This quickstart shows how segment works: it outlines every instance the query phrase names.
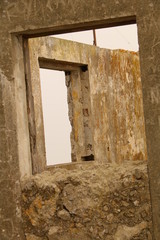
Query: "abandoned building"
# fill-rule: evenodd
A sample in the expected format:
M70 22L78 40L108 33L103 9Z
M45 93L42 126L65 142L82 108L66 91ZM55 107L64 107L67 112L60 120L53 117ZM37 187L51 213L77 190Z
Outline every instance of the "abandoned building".
M124 240L160 240L160 111L160 85L158 81L160 72L160 0L94 0L90 1L68 0L0 0L0 7L0 123L0 182L1 186L0 203L0 240ZM40 80L40 68L64 71L66 84L69 119L71 127L71 163L48 166L46 162L46 153ZM56 38L50 35L124 25L137 23L138 31L139 53L122 50L112 50L99 47Z

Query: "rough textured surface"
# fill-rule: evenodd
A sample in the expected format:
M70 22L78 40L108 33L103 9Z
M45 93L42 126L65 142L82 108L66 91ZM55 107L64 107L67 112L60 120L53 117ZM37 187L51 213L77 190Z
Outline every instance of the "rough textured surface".
M70 239L75 240L90 239L123 240L136 240L140 239L146 240L151 239L151 211L148 182L146 163L142 161L137 163L125 162L121 165L111 164L98 166L94 165L90 166L85 165L80 169L72 171L58 168L50 172L45 172L34 177L30 180L24 181L22 185L22 207L24 222L24 228L29 240L35 235L35 239L42 239L57 240L61 239L66 240Z
M16 87L17 80L21 80L22 85L25 85L24 63L21 36L52 33L69 31L75 29L93 28L98 25L109 26L107 25L126 23L130 20L137 20L140 51L140 56L144 111L148 159L150 188L153 214L153 239L160 240L160 190L159 186L160 180L160 133L159 129L160 125L160 88L159 84L160 72L160 1L156 0L134 0L130 1L122 0L74 0L69 0L65 1L61 0L49 0L45 1L39 0L1 0L0 3L0 53L0 137L0 172L1 195L0 202L0 238L4 240L11 240L24 239L22 228L19 203L21 192L19 187L20 179L19 168L20 162L23 163L23 159L28 162L30 157L28 143L26 140L28 138L26 110L22 111L23 120L22 131L24 135L23 141L18 139L17 123L16 119L17 112L23 109L21 104L16 104L17 96L17 91ZM25 94L20 94L19 103L25 103ZM27 176L31 175L31 171L27 171ZM16 55L20 49L21 55ZM25 157L22 156L23 151L24 149Z
M97 158L102 161L106 161L106 155L109 162L118 161L122 162L124 159L136 160L142 160L147 159L146 148L146 143L144 125L144 119L143 110L141 80L140 76L139 59L138 53L130 52L121 50L109 51L103 49L98 52L98 64L96 67L95 62L92 62L91 85L91 97L93 113L94 129L94 145Z
M69 73L66 77L66 82L68 93L69 118L72 128L71 138L72 154L72 161L82 161L84 156L94 155L97 162L121 162L126 159L131 160L145 160L147 159L143 109L142 94L142 90L140 74L139 57L138 53L121 50L113 50L103 49L93 46L65 40L58 39L51 37L29 39L29 45L31 72L31 78L34 103L36 128L36 142L39 156L39 160L45 161L45 148L42 109L39 70L39 65L43 67L68 71ZM88 71L83 72L79 66L87 65Z

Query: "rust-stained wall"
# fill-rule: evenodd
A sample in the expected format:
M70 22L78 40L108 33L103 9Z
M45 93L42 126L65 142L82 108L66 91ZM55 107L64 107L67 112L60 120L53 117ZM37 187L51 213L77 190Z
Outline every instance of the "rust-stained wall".
M65 70L70 71L70 75L67 75L67 80L69 111L69 117L72 128L71 140L72 146L72 161L82 161L81 157L95 154L95 160L99 162L121 162L126 159L131 160L146 160L146 145L144 125L144 120L142 102L142 94L140 72L139 61L139 57L138 53L121 50L108 50L97 47L64 40L46 37L47 38L32 39L29 41L31 77L36 125L36 134L38 153L38 158L44 157L45 162L44 149L44 134L41 104L41 96L39 74L39 68L38 57L41 65L54 69ZM88 65L88 71L83 72L79 66ZM62 66L59 67L60 62ZM41 62L43 58L43 64Z
M107 156L108 161L116 161L121 162L125 159L136 160L140 160L147 159L145 136L144 121L142 98L141 79L140 75L139 58L138 53L120 50L107 51L103 49L100 49L98 57L98 66L94 66L97 70L97 76L91 84L93 90L92 95L94 110L93 108L94 124L94 141L100 154L96 155L99 159L103 159Z

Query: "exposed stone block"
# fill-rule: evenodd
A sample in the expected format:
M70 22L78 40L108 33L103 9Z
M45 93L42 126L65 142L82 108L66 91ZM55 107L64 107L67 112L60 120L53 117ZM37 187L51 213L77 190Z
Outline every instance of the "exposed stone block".
M58 168L51 171L53 172L45 172L34 177L30 180L22 183L23 198L22 207L23 211L24 227L26 232L44 238L48 236L49 240L62 239L66 240L99 239L127 240L140 239L147 240L151 230L151 210L146 163L142 161L134 162L126 162L121 165L113 164L98 166L94 165L75 170L69 170ZM123 184L127 181L127 185Z

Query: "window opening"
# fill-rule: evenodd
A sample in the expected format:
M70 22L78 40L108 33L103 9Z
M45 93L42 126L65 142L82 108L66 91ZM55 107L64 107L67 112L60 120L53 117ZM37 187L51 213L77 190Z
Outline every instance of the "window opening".
M67 92L67 89L65 85L65 75L63 71L59 71L40 68L40 74L42 98L43 115L44 121L45 143L46 151L46 155L47 165L51 165L65 163L71 163L71 150L70 137L71 127L68 116Z
M85 95L85 97L82 96L82 103L88 94L89 96L86 102L82 107L83 123L83 128L85 139L85 151L83 148L84 146L81 146L81 150L76 157L71 154L71 158L67 157L61 157L67 160L60 160L60 156L53 157L57 161L48 160L48 152L47 155L47 165L53 165L51 164L79 161L92 161L98 157L96 156L109 158L115 160L117 152L113 157L115 151L117 147L115 143L118 141L120 145L124 142L125 146L124 145L125 157L130 155L128 153L127 146L128 142L121 138L117 141L115 134L116 129L113 125L114 125L111 119L107 120L111 122L108 130L104 129L108 135L109 130L111 132L109 142L108 144L104 144L106 138L106 134L102 138L98 140L96 148L99 152L95 154L93 150L93 142L95 145L95 140L91 143L90 139L93 137L88 130L86 122L88 121L87 117L91 114L91 109L88 110L87 105L90 101L90 92L85 93L85 89L90 88L90 84L89 81L94 81L94 79L90 80L88 78L88 86L82 85L78 85L81 87L82 95ZM131 51L138 51L139 47L138 45L137 28L136 24L122 26L97 29L96 30L97 47L111 50L112 49L123 49ZM52 36L54 37L64 39L87 44L93 45L93 30L88 30L90 31L75 32L64 34L59 34ZM76 71L71 75L75 77L80 76L79 79L86 79L86 76L83 76L83 72L88 71L88 69L82 69L87 67L82 65L80 72L76 66ZM103 134L105 120L104 122L97 123L100 129L96 137L101 135L100 130ZM118 83L120 87L119 81L115 82L117 88L112 95L117 94L116 92L123 92L124 89L119 90ZM70 140L69 134L71 130L71 125L68 120L68 143ZM67 113L65 119L68 119L68 113L67 99L65 98ZM121 107L121 112L113 114L113 115L117 114L118 119L123 114ZM42 97L43 99L43 90L44 84L41 83L42 93ZM102 98L100 109L102 107L105 97ZM122 151L122 147L119 146L118 154ZM115 99L109 100L115 105ZM102 116L110 113L101 112ZM46 139L46 149L48 149L48 142ZM103 90L106 87L108 82L107 82L105 86L101 86ZM66 76L68 75L67 68L63 70L66 71ZM109 111L104 105L104 111ZM95 126L91 126L92 120L90 119L90 128ZM96 77L97 75L100 79L100 73L97 73ZM53 88L58 92L57 86ZM43 115L45 115L45 111L43 106ZM43 70L44 71L49 71L53 72L53 70ZM76 147L74 152L79 151ZM44 120L44 125L46 125L46 120ZM118 125L120 120L116 120ZM70 150L70 144L65 145L68 146ZM73 149L72 143L71 141L71 148ZM55 148L49 147L52 148L53 153ZM59 68L58 64L55 69ZM103 142L104 146L102 146L101 141ZM46 79L47 74L44 74ZM44 100L42 99L42 105ZM93 105L93 98L92 100L91 100ZM54 146L51 143L50 146ZM102 95L104 96L105 91ZM62 151L63 148L58 152ZM50 125L52 129L53 126ZM94 108L95 113L97 113L95 110ZM107 152L104 154L102 153ZM67 55L67 49L66 52ZM68 62L65 63L68 64ZM63 77L64 73L63 71Z

